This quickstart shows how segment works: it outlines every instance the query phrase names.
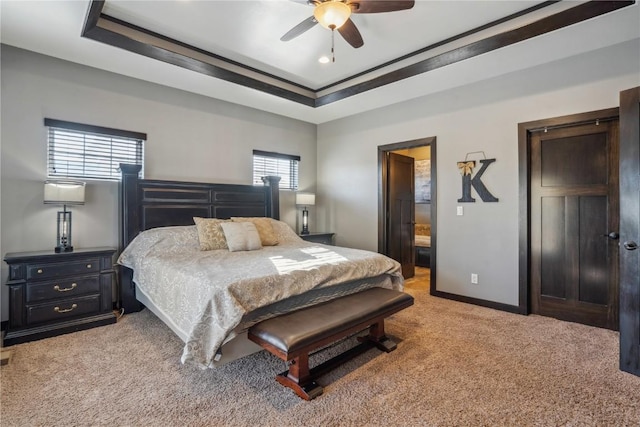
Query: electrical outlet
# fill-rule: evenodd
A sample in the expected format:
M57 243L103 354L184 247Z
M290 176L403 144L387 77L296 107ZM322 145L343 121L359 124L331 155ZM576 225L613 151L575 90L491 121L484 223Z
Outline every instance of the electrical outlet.
M474 284L478 284L478 274L472 273L471 276L471 283Z
M464 213L463 206L457 206L457 216L463 216Z

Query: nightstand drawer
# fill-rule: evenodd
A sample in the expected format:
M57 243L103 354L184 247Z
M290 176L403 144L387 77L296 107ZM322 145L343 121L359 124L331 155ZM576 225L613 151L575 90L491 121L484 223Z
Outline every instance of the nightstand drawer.
M27 280L37 280L62 276L68 276L80 274L97 273L100 271L99 257L94 259L87 259L80 261L72 261L64 263L51 263L31 264L27 265Z
M100 312L100 295L86 296L88 297L71 298L50 303L34 305L27 305L27 325L31 325L44 322L55 321L60 321L77 316Z
M100 280L98 275L93 276L88 276L72 278L64 278L60 280L45 282L38 282L37 284L29 283L26 288L26 299L27 303L31 303L41 301L60 298L67 298L82 295L100 292Z

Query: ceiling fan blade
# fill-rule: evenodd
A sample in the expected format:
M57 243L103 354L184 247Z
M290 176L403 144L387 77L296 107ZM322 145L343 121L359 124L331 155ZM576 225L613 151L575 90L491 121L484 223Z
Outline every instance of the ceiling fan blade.
M415 1L413 0L359 0L348 2L352 7L352 13L378 13L405 10L413 8Z
M342 36L349 44L355 48L361 47L364 43L361 35L359 31L351 19L348 19L342 26L338 28L338 31Z
M315 26L319 22L312 16L311 16L300 23L294 27L281 37L280 41L288 41L300 35Z

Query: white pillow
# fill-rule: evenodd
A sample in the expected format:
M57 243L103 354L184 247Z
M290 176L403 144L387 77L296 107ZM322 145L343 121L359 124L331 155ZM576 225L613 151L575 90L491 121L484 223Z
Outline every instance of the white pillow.
M222 227L225 236L226 242L230 252L239 251L246 251L257 250L262 248L260 236L255 225L251 222L227 222L218 224Z

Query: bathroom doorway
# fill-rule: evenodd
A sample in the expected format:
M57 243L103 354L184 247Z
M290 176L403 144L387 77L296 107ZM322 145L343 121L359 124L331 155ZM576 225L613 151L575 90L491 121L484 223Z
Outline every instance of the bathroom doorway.
M403 274L406 279L414 276L414 268L430 268L431 290L435 287L436 246L436 137L429 137L416 140L378 146L379 170L379 246L378 251L395 259L402 264Z

